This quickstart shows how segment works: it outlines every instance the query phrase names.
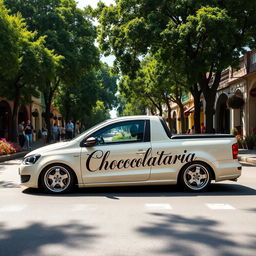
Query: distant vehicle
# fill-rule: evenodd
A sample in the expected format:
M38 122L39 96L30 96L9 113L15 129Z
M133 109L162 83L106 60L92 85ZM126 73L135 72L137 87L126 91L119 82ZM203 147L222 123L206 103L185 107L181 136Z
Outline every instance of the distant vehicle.
M86 131L70 141L57 143L40 148L27 154L19 168L22 185L35 188L42 187L46 192L59 193L69 192L75 185L83 187L118 186L140 185L181 184L184 189L191 191L203 191L208 187L211 181L236 180L241 174L241 166L238 160L238 147L234 135L171 135L163 119L156 116L127 116L106 121Z

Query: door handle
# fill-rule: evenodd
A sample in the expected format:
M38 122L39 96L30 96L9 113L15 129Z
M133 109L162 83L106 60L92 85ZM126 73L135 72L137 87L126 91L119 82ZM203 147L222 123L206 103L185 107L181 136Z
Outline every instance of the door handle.
M144 150L139 150L135 153L141 155L146 153L146 151Z

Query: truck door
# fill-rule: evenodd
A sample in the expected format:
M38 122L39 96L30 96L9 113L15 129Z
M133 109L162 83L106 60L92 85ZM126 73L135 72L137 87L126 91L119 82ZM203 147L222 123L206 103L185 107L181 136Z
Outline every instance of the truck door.
M97 142L93 147L82 147L81 154L81 165L82 175L84 183L99 183L122 182L129 182L144 181L150 178L150 167L143 164L143 159L151 156L151 145L149 135L150 131L149 124L149 120L134 120L130 121L123 121L111 124L91 134L86 138L91 137L96 138Z

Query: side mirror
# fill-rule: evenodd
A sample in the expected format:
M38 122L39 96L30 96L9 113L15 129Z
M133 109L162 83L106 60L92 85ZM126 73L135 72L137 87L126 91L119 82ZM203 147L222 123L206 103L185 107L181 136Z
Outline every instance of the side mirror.
M97 142L97 139L93 137L89 137L85 142L84 144L86 147L90 147L94 146Z

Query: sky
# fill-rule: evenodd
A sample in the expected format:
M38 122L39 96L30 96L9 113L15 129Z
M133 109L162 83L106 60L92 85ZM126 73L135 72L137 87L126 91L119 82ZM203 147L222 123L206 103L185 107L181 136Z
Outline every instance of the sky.
M91 5L91 7L96 8L99 1L100 0L76 0L78 4L78 7L82 9L86 6L89 5ZM112 66L113 64L114 58L115 60L114 56L110 56L106 57L102 56L101 59L102 62L106 62L108 65ZM111 118L115 118L117 115L117 113L115 109L114 109L110 111ZM114 3L114 0L102 0L106 5L111 5L109 4Z
M78 7L81 8L86 7L84 6L91 5L93 8L97 7L97 2L98 4L99 0L76 0L78 4ZM102 2L103 2L107 5L111 5L109 4L114 3L114 0L102 0Z
M83 9L85 7L89 5L94 8L98 7L97 6L97 2L98 4L99 0L76 0L77 3L79 8ZM106 57L102 56L101 59L102 62L106 62L108 65L112 66L113 64L113 62L115 58L114 56L110 56ZM115 3L114 0L102 0L102 2L103 2L107 5L113 4Z

